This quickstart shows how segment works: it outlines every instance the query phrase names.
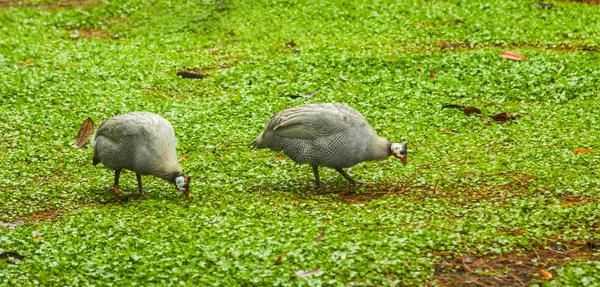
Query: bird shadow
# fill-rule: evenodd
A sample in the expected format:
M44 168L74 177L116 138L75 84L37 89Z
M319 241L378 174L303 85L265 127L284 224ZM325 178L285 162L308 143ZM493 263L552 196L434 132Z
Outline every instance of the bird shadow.
M403 185L395 182L379 182L375 183L367 182L359 182L353 186L344 180L336 180L318 188L313 185L280 185L273 183L253 186L249 190L255 192L260 192L267 196L277 194L296 199L315 200L332 200L344 202L350 204L357 204L370 201L375 200L387 195L396 195L405 193L407 190Z

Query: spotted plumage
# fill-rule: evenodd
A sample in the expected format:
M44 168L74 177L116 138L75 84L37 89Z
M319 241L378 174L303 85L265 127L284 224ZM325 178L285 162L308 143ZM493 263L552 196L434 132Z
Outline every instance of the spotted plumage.
M93 165L102 162L104 166L115 171L115 182L113 189L116 193L120 193L118 186L120 170L125 169L135 171L138 181L139 193L143 193L141 182L141 175L152 175L168 181L172 183L187 196L189 192L189 178L184 177L176 155L176 140L172 125L165 119L158 115L147 112L134 112L109 118L99 126L91 141L94 148Z
M251 144L256 148L267 148L282 152L297 163L311 165L315 174L316 185L320 187L320 181L318 173L318 165L335 169L348 179L351 184L356 182L341 169L348 168L364 161L381 160L394 154L405 162L406 158L406 143L400 144L392 144L389 140L379 137L363 116L357 111L345 105L336 103L322 103L318 104L307 104L287 109L272 116L264 130Z

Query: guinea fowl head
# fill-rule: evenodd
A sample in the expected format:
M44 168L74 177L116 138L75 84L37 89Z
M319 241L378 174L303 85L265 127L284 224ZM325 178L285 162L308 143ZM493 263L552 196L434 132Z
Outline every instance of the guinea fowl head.
M397 158L401 159L404 165L408 164L407 163L407 142L402 142L404 143L392 143L390 147L392 155Z
M176 176L174 180L175 185L178 190L183 192L185 196L189 198L189 192L190 194L189 187L191 179L190 177L185 177L184 175L180 174Z

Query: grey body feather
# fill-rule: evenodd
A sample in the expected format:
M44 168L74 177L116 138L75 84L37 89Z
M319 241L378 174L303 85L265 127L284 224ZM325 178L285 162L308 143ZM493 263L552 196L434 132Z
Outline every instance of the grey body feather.
M173 182L173 176L182 172L176 154L176 140L172 125L165 119L158 115L147 112L134 112L109 118L98 127L92 139L92 144L94 148L93 165L101 162L108 168L118 171L122 169L127 169L142 175L152 175Z
M379 160L387 158L391 153L389 140L379 137L363 116L357 111L343 104L331 103L322 103L318 104L307 104L287 109L280 112L271 117L264 130L251 144L257 148L268 148L278 151L282 151L290 158L300 164L308 164L314 167L323 166L338 169L351 167L363 161Z

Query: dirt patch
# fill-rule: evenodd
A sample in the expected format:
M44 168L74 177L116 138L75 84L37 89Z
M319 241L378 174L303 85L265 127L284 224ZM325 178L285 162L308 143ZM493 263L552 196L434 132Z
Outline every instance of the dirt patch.
M546 237L550 241L544 246L540 246L530 251L489 256L465 255L447 253L438 255L448 258L455 258L449 260L443 259L439 262L435 276L436 284L447 286L528 286L532 284L547 281L541 273L545 272L554 273L557 268L567 262L576 262L600 259L598 252L598 244L591 242L574 242L564 241L554 237Z
M103 4L107 4L107 1L99 0L77 0L47 1L41 2L43 1L20 0L0 0L0 8L13 7L32 7L40 9L56 9L60 8L81 7L86 7L97 6Z
M538 49L543 49L550 50L571 52L580 50L585 51L600 51L600 47L596 46L574 45L565 42L559 45L547 44L525 43L527 42L509 43L485 44L473 44L469 42L457 42L441 41L436 44L437 47L433 47L426 49L430 52L448 52L450 53L456 50L456 52L473 50L478 49L483 49L493 47L501 47L507 49L517 49L521 48Z
M53 221L65 211L59 210L44 210L28 216L9 222L0 222L0 227L7 228L13 228L25 223L35 221Z
M586 4L595 5L600 5L600 0L559 0L557 1L564 2L573 2Z
M487 177L503 177L507 179L507 183L499 185L489 184L479 182L471 184L458 182L449 184L440 181L435 185L423 185L412 179L408 179L402 182L391 181L371 182L363 182L357 185L350 185L344 180L327 183L324 188L318 189L308 184L302 187L294 187L282 188L275 183L251 187L249 191L277 191L300 200L309 197L313 199L325 198L329 201L336 201L351 204L359 204L378 199L384 196L397 196L406 197L413 201L435 198L442 199L456 199L464 202L491 199L513 199L517 197L525 197L533 193L552 190L551 186L543 186L536 182L534 176L516 173L505 173L501 174L486 174L480 176ZM594 199L569 197L564 199L565 204L586 204Z

